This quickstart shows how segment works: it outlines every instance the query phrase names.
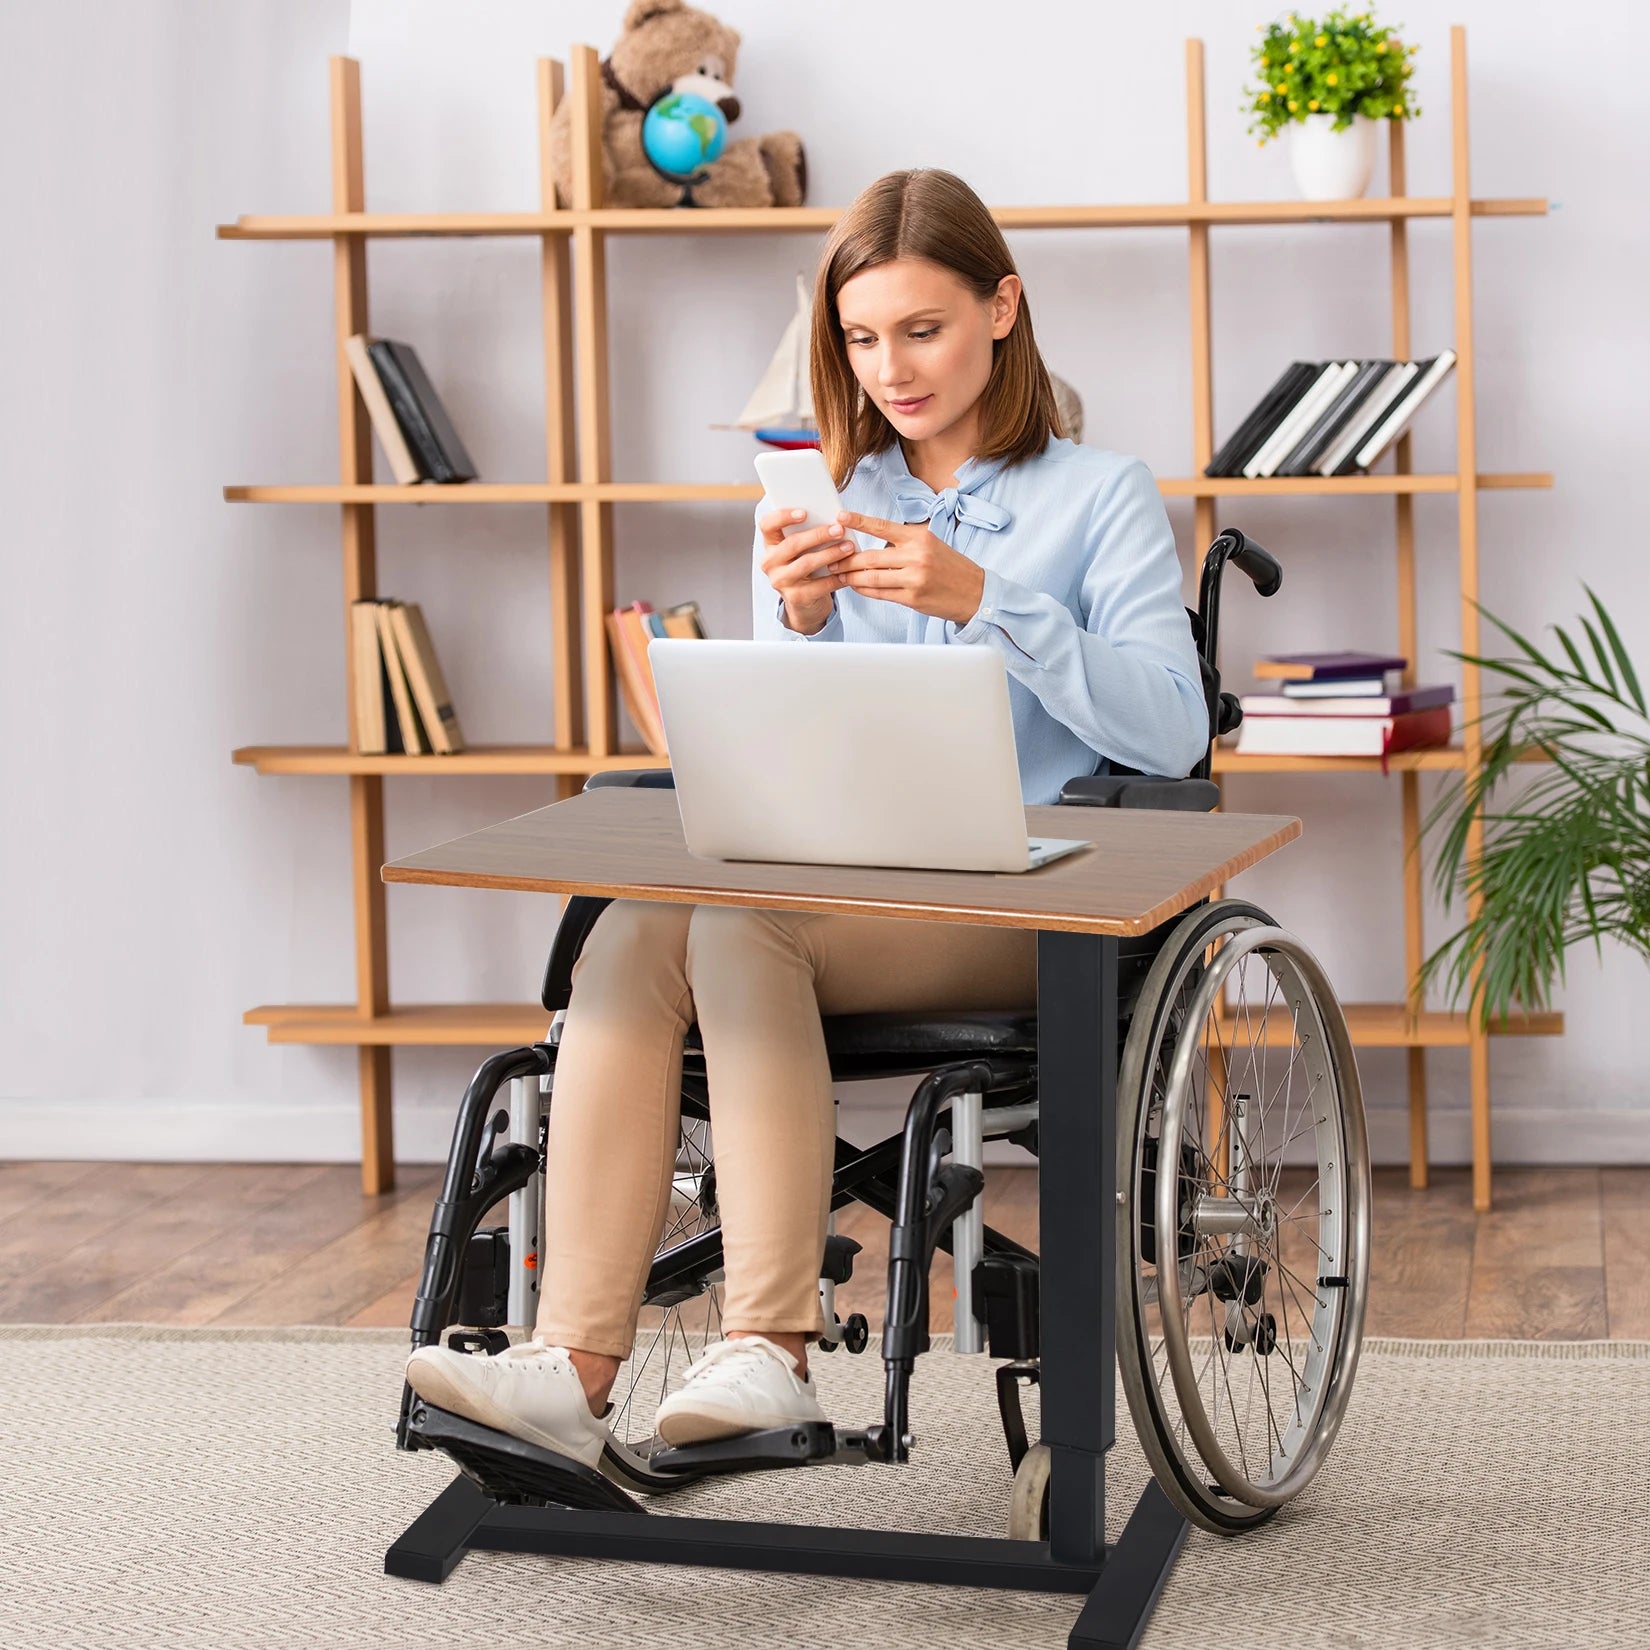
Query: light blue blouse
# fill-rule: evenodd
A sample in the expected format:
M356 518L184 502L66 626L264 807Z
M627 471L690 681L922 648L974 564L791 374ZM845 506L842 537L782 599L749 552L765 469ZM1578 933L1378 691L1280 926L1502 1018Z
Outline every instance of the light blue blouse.
M1107 770L1103 758L1143 772L1183 776L1201 759L1210 734L1199 666L1181 598L1181 572L1166 511L1147 465L1135 458L1051 436L1041 454L1015 465L969 458L957 473L956 484L937 493L909 471L900 442L861 460L841 493L844 509L895 521L926 521L936 535L985 569L979 611L964 625L845 587L834 592L832 613L821 631L805 637L784 625L782 599L761 570L761 530L753 537L753 635L761 640L885 642L995 647L1005 660L1024 803L1053 804L1067 778ZM854 540L867 550L883 541L856 531ZM764 495L754 512L758 518L774 507Z

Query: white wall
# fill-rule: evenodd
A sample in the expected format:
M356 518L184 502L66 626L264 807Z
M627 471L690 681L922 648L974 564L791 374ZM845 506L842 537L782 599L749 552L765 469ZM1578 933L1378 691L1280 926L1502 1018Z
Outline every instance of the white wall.
M340 780L259 777L228 762L236 744L340 741L344 731L340 561L334 509L226 506L223 482L325 480L337 473L328 246L219 243L212 228L240 213L327 209L327 53L347 49L362 61L368 206L377 209L530 209L536 204L534 58L612 42L620 0L457 7L424 1L81 4L12 9L0 83L5 192L0 453L6 477L3 685L13 733L0 860L0 1151L44 1155L351 1157L357 1149L354 1051L272 1047L239 1016L257 1002L346 1001L353 991L346 786ZM1481 500L1485 603L1521 626L1569 618L1592 581L1648 661L1647 576L1624 480L1647 423L1645 119L1633 76L1604 73L1595 43L1631 64L1646 44L1642 11L1612 0L1573 30L1526 1L1416 0L1392 14L1421 45L1409 181L1417 194L1449 190L1448 24L1468 25L1475 194L1551 196L1550 218L1480 221L1475 230L1480 464L1487 470L1553 470L1556 487ZM1177 199L1184 184L1183 38L1206 40L1212 196L1291 196L1282 145L1256 147L1237 108L1258 8L948 4L723 0L718 13L745 35L738 75L745 133L793 125L809 143L811 203L842 203L884 170L915 163L956 169L991 203ZM817 236L618 238L609 247L616 476L746 481L753 442L708 425L733 417L770 351ZM1089 438L1181 475L1191 464L1185 234L1169 230L1011 235L1046 358L1084 396ZM425 605L471 740L538 740L551 726L542 509L381 511L380 588ZM370 246L373 329L415 340L487 477L543 476L536 248L531 242L385 242ZM1385 226L1215 231L1216 436L1223 435L1286 360L1388 349ZM1235 781L1233 806L1302 815L1305 840L1237 884L1316 946L1346 999L1392 998L1400 988L1398 785L1375 777ZM1616 950L1572 960L1566 1038L1494 1045L1497 1154L1505 1161L1650 1155L1650 1115L1627 1027L1645 999L1643 965ZM1288 563L1286 596L1266 608L1232 588L1222 648L1232 677L1263 646L1389 646L1394 628L1390 500L1230 501L1221 511ZM550 899L400 886L389 891L392 992L400 1001L531 999L556 918ZM618 506L617 595L700 600L714 634L748 635L747 506ZM392 780L386 784L390 858L553 800L538 779ZM401 1155L442 1154L455 1100L482 1050L395 1053ZM1418 501L1427 673L1458 640L1452 499ZM1418 221L1412 232L1417 354L1452 341L1449 226ZM1464 1159L1465 1055L1430 1056L1439 1157ZM1402 1056L1362 1056L1377 1140L1401 1152ZM1451 394L1417 423L1417 467L1453 466ZM1196 557L1189 504L1169 506L1188 567Z

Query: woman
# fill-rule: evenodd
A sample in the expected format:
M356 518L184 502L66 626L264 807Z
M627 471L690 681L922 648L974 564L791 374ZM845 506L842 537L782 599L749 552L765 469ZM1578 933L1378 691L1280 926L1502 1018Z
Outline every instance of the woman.
M1113 765L1183 775L1201 758L1208 721L1171 529L1149 472L1140 461L1065 440L1010 251L984 203L954 174L922 168L877 180L842 215L825 245L815 290L810 374L822 448L846 507L838 522L791 533L784 512L757 506L753 579L755 636L818 644L842 640L994 647L1005 657L1024 801L1053 803L1065 779ZM617 899L601 914L574 966L549 1115L541 1299L534 1338L491 1358L422 1347L406 1367L414 1391L443 1407L594 1466L609 1436L600 1415L634 1333L647 1272L668 1207L678 1136L683 1035L697 1021L704 1046L725 1257L724 1340L711 1345L657 1412L659 1435L675 1444L824 1418L807 1368L807 1342L822 1330L818 1291L836 1127L821 1016L865 1012L1028 1008L1036 1005L1035 934L1027 930Z

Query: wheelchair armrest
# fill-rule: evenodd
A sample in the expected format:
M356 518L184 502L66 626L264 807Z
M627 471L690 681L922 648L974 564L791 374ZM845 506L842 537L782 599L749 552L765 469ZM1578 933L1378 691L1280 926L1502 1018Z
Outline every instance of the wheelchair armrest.
M1090 775L1074 777L1064 783L1058 799L1058 804L1109 807L1208 812L1218 807L1220 794L1217 786L1211 780L1149 775Z
M570 895L566 902L563 915L554 936L541 991L541 1004L547 1011L554 1013L566 1007L570 999L572 968L591 929L611 898L586 895ZM653 768L594 772L587 777L583 790L606 786L675 788L672 770Z
M571 895L567 898L562 918L554 935L541 991L542 1006L552 1014L566 1007L570 999L572 969L584 942L600 914L611 901L609 896Z
M582 789L587 790L604 786L619 786L657 788L674 788L673 771L666 769L615 770L590 773Z

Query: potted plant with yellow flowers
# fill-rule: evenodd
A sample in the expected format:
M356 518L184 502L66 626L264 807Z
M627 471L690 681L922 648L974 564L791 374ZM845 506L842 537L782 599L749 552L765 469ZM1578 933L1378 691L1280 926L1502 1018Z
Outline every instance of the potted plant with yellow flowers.
M1404 44L1387 26L1375 23L1369 13L1336 9L1316 22L1291 11L1285 20L1257 26L1264 36L1252 53L1258 83L1246 90L1251 133L1258 132L1261 144L1288 127L1292 169L1302 196L1314 200L1356 198L1366 189L1374 162L1377 121L1408 118L1420 112L1409 85L1416 46Z

